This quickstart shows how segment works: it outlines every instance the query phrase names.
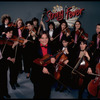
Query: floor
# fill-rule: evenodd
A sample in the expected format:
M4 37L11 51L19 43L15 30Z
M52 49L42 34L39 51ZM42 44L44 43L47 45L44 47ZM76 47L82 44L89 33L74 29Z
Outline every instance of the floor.
M18 78L18 82L20 85L21 86L15 89L17 90L13 90L10 85L9 82L9 76L8 79L8 89L10 96L11 94L11 99L32 99L34 95L33 88L34 88L32 83L31 82L29 78L27 80L26 76L27 74L23 72L22 74L19 74ZM72 89L68 87L68 90L66 90L63 92L55 91L55 86L56 85L52 86L52 89L50 99L77 99L78 97L78 89ZM87 99L87 94L88 96L87 91L85 88L83 95L83 99ZM9 69L8 71L8 77L9 75ZM68 91L69 89L70 91L71 92Z

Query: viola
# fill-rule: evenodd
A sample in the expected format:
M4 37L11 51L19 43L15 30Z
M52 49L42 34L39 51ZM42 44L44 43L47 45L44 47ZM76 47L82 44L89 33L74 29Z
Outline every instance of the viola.
M93 79L89 82L88 87L88 91L91 95L96 97L100 99L100 76L97 76L96 75L95 79ZM100 64L99 62L96 66L96 73L99 75L100 75Z
M55 68L55 72L54 75L56 80L59 80L61 75L60 74L62 69L64 65L64 61L68 59L68 58L63 52L55 57L57 58L55 59L59 59L59 61L56 66ZM60 60L59 58L60 56Z

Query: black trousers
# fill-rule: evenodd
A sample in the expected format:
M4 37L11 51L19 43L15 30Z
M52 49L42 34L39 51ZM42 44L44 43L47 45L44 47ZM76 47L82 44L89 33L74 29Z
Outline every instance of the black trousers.
M7 73L8 67L6 61L2 59L1 61L0 59L0 98L4 97L3 96L8 94L7 81Z
M11 86L17 83L18 70L17 66L15 65L17 64L10 61L7 61L9 67L10 73L9 75L10 79L10 84Z
M34 83L34 99L49 99L50 97L51 88L50 84L48 84L40 82L41 83Z
M49 99L50 97L51 88L54 82L54 79L51 75L45 74L42 72L42 66L32 66L34 67L31 72L31 77L30 78L34 86L33 89L34 87L34 99ZM49 67L48 70L49 68L53 70L51 72L55 71L54 70L53 67L49 66L47 67Z

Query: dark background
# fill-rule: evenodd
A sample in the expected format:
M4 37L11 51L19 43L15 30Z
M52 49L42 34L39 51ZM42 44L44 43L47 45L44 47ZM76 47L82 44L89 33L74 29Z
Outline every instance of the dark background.
M47 8L47 10L52 10L54 6L59 5L59 6L63 6L63 8L66 4L68 7L75 6L80 8L84 8L85 9L82 13L82 14L79 19L81 21L82 25L82 26L84 29L89 35L89 37L90 41L92 36L95 32L96 26L99 22L100 24L100 1L0 1L0 17L4 14L9 14L11 17L12 21L16 20L19 16L19 18L23 19L24 23L29 20L30 20L34 17L36 17L40 20L44 8ZM44 18L45 25L47 25ZM1 20L0 23L1 25Z

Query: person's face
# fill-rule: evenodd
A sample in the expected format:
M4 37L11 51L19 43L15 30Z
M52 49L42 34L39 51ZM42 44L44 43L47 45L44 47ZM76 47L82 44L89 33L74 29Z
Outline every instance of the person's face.
M79 24L81 23L77 22L75 24L75 28L78 29L79 29L81 25Z
M22 21L19 20L17 23L18 28L20 28L22 25Z
M64 23L61 24L61 28L63 31L66 27L66 24Z
M48 45L48 38L46 34L43 34L39 40L41 44L45 46L47 43Z
M63 39L62 43L65 48L68 44L68 42L64 40Z
M12 29L11 31L6 33L6 36L7 38L11 38L13 34L13 33Z
M7 24L9 23L9 19L7 18L6 17L4 24L8 25Z
M33 21L33 25L36 26L37 26L37 21Z
M82 42L81 41L80 48L81 50L85 50L85 49L87 45Z
M51 23L49 26L49 29L53 29L53 25Z
M30 30L34 29L33 28L33 25L29 24L27 24L27 28Z
M100 31L100 25L97 25L96 28L96 33L99 33Z

